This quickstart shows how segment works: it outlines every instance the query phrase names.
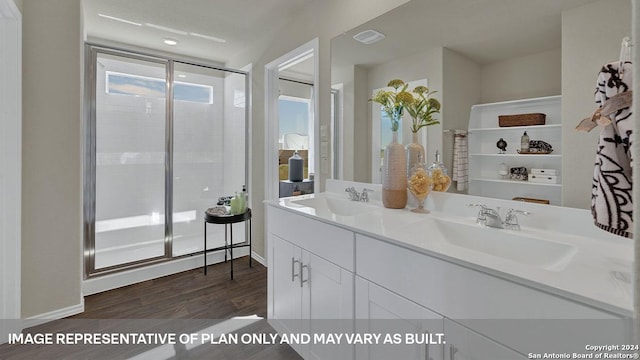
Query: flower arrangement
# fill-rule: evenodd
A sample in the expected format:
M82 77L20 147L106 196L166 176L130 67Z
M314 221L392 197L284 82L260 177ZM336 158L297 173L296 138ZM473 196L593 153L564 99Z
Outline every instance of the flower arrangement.
M388 86L393 88L395 90L381 90L377 92L373 98L368 100L381 104L383 109L389 117L392 125L391 130L395 132L399 127L399 122L402 117L405 106L414 101L413 95L407 91L408 85L404 81L397 79L389 81Z
M382 105L382 109L386 112L391 121L391 131L397 131L399 127L399 122L406 108L412 119L411 131L415 133L423 127L438 124L440 122L433 119L433 115L440 112L441 104L436 98L429 97L437 91L430 91L426 86L418 86L411 92L407 90L408 84L399 79L394 79L389 82L387 86L391 87L395 90L379 90L370 101L376 102Z
M412 102L406 105L407 112L408 112L412 119L411 132L416 133L423 127L439 124L439 121L433 119L433 115L440 112L441 106L440 102L435 98L429 97L437 91L430 91L426 86L417 86L413 91L416 95Z

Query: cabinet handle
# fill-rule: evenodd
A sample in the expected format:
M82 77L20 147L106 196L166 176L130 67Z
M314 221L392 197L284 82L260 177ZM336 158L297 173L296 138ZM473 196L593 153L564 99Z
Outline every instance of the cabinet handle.
M308 265L304 265L300 260L299 265L300 283L300 287L302 288L304 283L309 281L308 280L309 275L307 278L307 280L303 280L303 269L306 268L307 268L307 272L309 273L309 269Z
M297 274L295 274L295 264L300 262L293 257L291 259L291 281L294 282L296 277L299 275Z
M454 345L450 345L449 354L450 352L450 360L455 360L455 355L458 351L458 350Z

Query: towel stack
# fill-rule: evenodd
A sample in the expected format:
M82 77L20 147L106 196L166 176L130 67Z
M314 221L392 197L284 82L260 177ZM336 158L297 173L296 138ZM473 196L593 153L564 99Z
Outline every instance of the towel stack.
M457 191L464 191L468 181L468 149L467 132L463 130L456 130L454 134L453 168L452 178L457 184Z

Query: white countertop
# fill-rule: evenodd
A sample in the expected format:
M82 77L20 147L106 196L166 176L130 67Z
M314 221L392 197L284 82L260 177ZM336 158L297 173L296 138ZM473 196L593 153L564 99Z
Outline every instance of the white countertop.
M405 209L400 210L386 209L379 202L379 185L353 183L333 180L327 183L327 193L269 201L265 204L290 211L413 250L547 292L626 317L633 315L631 276L633 257L633 240L615 236L599 229L592 224L590 212L585 210L484 198L473 196L431 192L426 206L431 214L417 214ZM482 231L506 232L498 235L529 236L569 245L575 249L565 261L549 267L526 264L462 247L443 241L434 226L434 221L443 220L453 225L476 226ZM357 216L343 216L324 213L316 214L315 209L297 204L299 200L319 197L348 198L344 191L345 185L355 184L357 190L365 186L377 190L369 205L377 207ZM530 211L534 214L529 217L519 217L522 231L482 228L474 222L477 209L469 208L468 203L483 203L492 207L500 206L504 209L510 207Z

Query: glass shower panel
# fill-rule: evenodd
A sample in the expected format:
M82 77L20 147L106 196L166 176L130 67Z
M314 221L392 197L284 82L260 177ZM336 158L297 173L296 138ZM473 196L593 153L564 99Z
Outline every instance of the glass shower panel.
M173 145L173 257L202 251L204 246L204 213L207 208L215 206L219 197L226 196L242 191L242 187L245 183L245 119L246 115L245 86L245 75L182 63L174 62ZM224 225L208 225L207 240L208 249L224 246ZM244 226L238 224L233 227L234 243L244 242Z
M96 149L95 206L95 266L96 270L165 256L165 168L166 146L165 138L166 108L165 98L166 80L166 64L102 53L98 53L96 66L95 145Z

